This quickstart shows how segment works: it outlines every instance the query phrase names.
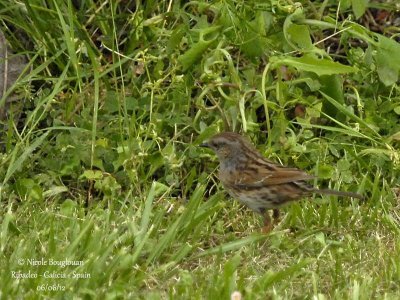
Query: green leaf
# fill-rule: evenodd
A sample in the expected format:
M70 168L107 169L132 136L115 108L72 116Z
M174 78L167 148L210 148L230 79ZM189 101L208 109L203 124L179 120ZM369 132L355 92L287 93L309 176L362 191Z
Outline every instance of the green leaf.
M31 157L32 152L42 144L50 132L51 131L47 131L38 138L31 144L25 148L23 153L20 154L18 158L9 165L6 175L3 181L4 185L16 171L20 169L27 158ZM14 151L13 155L17 155L17 151L19 149L15 148L18 149Z
M395 41L384 36L379 34L374 34L378 40L378 47L374 47L376 51L375 52L375 59L377 66L377 70L380 81L387 86L389 86L397 82L400 69L400 44Z
M24 201L24 199L40 201L43 199L43 193L41 188L33 179L27 178L22 178L17 180L15 184L15 190Z
M248 26L241 32L242 36L243 42L240 46L241 51L247 55L250 59L254 59L258 58L262 56L264 52L266 47L267 41L265 37L265 28L267 27L266 22L266 14L259 12L255 15L255 19L251 22L249 22ZM239 28L241 27L239 23Z
M318 178L325 179L331 179L334 174L334 167L331 165L319 165L318 168Z
M85 170L81 176L78 178L80 179L97 180L103 178L103 173L99 170Z
M200 60L203 54L216 39L217 39L218 35L212 37L211 39L207 40L204 39L205 35L208 35L217 32L220 28L220 26L213 26L215 27L206 28L201 30L200 33L199 41L192 45L190 49L180 56L178 58L179 63L182 65L183 71L187 70L198 61Z
M286 41L292 48L300 51L305 50L309 51L311 50L317 53L321 53L326 54L323 50L318 48L313 45L310 35L309 27L306 25L301 25L296 23L301 23L304 19L304 13L302 9L298 8L295 12L289 15L285 20L283 27L283 33Z
M338 75L326 75L320 77L321 88L320 90L327 95L332 98L336 100L339 104L344 104L343 89L343 83L341 77ZM327 114L339 120L344 120L344 115L340 113L336 107L328 101L324 99L323 104L323 111Z
M140 226L140 231L135 238L135 245L136 245L140 244L148 231L150 222L151 213L155 196L155 193L156 185L154 181L151 186L151 188L144 204L144 209L142 210Z
M261 277L256 280L255 285L260 287L261 289L268 290L272 285L284 280L288 280L292 277L298 275L302 272L302 269L313 262L312 258L311 260L306 258L299 261L299 262L279 271L275 272L269 270Z
M310 37L310 33L308 27L309 26L303 25L291 24L287 31L287 38L291 40L292 44L295 44L297 47L297 49L301 49L310 50L314 48Z
M182 39L185 33L186 26L184 25L179 25L178 27L174 29L167 44L166 51L169 54L173 53L178 46Z
M305 71L312 72L318 75L318 76L349 73L357 71L357 68L349 66L343 65L325 58L318 58L312 54L307 54L300 58L294 57L271 57L271 61L274 65L275 68L281 65L286 65L291 66L301 71Z
M237 250L249 244L255 243L259 241L264 240L269 237L266 235L260 234L256 234L247 237L230 242L211 248L199 253L195 256L196 258L210 255L223 253Z
M43 192L43 196L46 197L53 197L59 194L64 193L69 191L69 189L65 186L53 186L46 190L47 191Z
M365 12L367 8L368 0L352 0L352 7L354 14L357 20L358 19L365 13Z

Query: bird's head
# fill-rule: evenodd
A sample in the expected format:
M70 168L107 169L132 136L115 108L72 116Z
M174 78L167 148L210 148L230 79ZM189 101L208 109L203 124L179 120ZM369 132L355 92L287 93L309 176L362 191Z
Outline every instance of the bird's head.
M245 153L249 146L249 143L240 135L236 133L230 132L226 132L217 134L212 137L206 142L201 144L200 146L209 148L215 152L220 162L222 163L226 160L234 159L240 156Z

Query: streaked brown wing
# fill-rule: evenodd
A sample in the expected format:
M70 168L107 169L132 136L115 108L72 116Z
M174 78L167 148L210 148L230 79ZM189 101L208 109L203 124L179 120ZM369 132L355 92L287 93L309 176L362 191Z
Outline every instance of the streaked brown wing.
M247 188L245 187L251 188L265 186L279 185L281 184L298 181L310 180L315 178L315 176L310 175L298 169L281 167L277 166L275 170L271 170L266 168L258 168L258 170L252 169L245 170L239 174L237 174L235 182L231 180L231 184L238 186L236 187Z

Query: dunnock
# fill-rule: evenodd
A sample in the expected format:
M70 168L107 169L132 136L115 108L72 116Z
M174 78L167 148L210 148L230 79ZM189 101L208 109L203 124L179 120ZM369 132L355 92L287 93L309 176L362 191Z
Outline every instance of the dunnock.
M225 188L231 196L237 199L252 210L264 216L264 226L263 231L268 232L272 229L272 225L268 210L272 209L274 221L278 220L279 214L279 207L287 203L315 193L335 195L363 199L361 195L356 193L339 191L328 189L319 189L311 186L306 181L314 179L314 176L310 175L299 169L282 166L272 162L263 157L247 139L236 133L230 132L224 132L214 136L206 143L199 145L212 149L216 154L220 163L219 174L219 178Z

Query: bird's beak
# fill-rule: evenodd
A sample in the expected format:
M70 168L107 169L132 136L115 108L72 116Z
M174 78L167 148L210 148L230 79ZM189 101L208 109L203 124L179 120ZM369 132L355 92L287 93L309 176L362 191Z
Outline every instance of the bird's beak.
M201 147L210 148L209 144L205 142L199 145Z

